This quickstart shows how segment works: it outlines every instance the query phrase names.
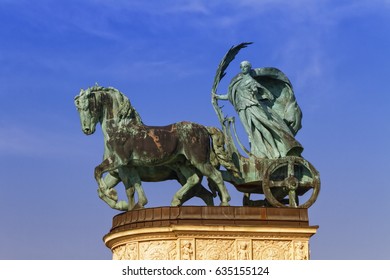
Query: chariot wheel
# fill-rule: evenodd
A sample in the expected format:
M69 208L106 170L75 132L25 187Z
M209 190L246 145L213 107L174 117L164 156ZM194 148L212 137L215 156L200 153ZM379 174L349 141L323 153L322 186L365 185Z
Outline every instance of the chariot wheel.
M291 156L286 156L288 157L273 160L264 173L262 187L266 199L272 206L276 207L309 208L316 200L320 190L320 180L318 171L307 161L301 157ZM299 202L299 197L302 196L311 190L311 194L307 200L301 204Z

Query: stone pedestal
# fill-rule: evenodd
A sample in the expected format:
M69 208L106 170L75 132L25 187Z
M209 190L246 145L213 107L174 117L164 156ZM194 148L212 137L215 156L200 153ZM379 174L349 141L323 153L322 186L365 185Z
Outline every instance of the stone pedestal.
M109 233L103 237L106 246L113 251L113 259L142 260L269 260L273 259L284 260L302 260L309 259L309 238L316 233L318 226L309 226L307 209L244 207L221 207L183 206L181 207L170 207L148 208L123 213L113 217L113 226Z

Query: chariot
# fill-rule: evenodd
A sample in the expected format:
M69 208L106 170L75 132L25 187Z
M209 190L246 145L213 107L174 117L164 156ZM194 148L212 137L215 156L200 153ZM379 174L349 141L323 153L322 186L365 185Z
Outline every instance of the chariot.
M228 152L231 156L234 163L241 173L241 178L237 178L233 176L227 171L222 171L224 180L230 183L239 191L244 193L243 202L243 206L269 206L278 207L309 208L316 200L320 190L320 178L319 173L310 162L299 156L288 156L276 159L260 158L250 154L246 157L242 155L234 144L233 139L231 134L232 120L228 120L228 123L224 130L225 134ZM256 200L251 200L251 194L260 194L264 195L264 199Z
M212 90L212 103L222 126L222 130L189 122L180 122L164 126L148 126L143 123L140 116L125 95L115 88L106 88L96 85L80 92L75 98L75 104L79 114L83 132L87 135L94 134L97 123L100 123L104 138L104 153L103 160L95 169L95 179L98 185L98 196L114 209L126 211L144 207L147 202L141 181L156 182L168 180L177 180L181 186L172 199L171 206L179 206L194 196L201 198L207 205L214 206L213 197L217 192L221 200L220 206L228 206L230 197L223 181L230 182L239 191L244 193L243 206L262 206L308 208L315 202L320 190L320 180L318 171L300 155L303 148L293 137L300 128L301 111L295 100L290 81L282 72L275 68L258 68L253 78L251 72L246 72L240 82L240 76L234 81L245 86L248 81L267 89L272 105L261 99L251 100L251 104L244 108L246 116L239 115L242 121L249 117L251 129L259 130L259 134L250 136L253 145L250 152L240 142L236 132L234 118L224 116L216 99L229 99L222 95L217 95L216 90L226 68L241 48L245 47L250 43L243 43L230 49L218 67ZM252 150L253 147L263 149L262 136L259 127L264 130L269 129L268 136L274 137L279 146L271 147L267 151L274 155L261 154L260 150ZM127 201L119 200L115 186L122 181L126 190ZM202 177L207 177L212 193L201 185ZM232 136L233 131L237 142L247 156L241 155ZM251 194L262 194L265 198L258 200L251 200ZM136 191L138 196L138 202L133 198ZM247 99L247 94L239 96Z

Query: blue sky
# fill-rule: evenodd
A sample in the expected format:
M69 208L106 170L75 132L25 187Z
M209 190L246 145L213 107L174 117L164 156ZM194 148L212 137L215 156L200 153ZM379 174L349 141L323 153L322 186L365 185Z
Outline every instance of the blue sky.
M321 226L311 241L311 255L313 259L390 259L389 185L388 174L390 170L389 123L390 88L387 84L390 73L390 0L318 1L303 0L291 1L274 0L154 1L118 1L88 0L47 1L0 0L0 239L0 259L108 259L112 256L101 240L110 228L112 215L118 214L97 197L93 169L102 160L103 140L100 128L90 137L82 133L77 112L72 100L79 91L96 84L115 87L126 94L147 124L160 125L186 120L208 125L220 126L210 101L210 91L217 65L230 46L250 40L255 43L243 50L228 68L226 77L220 85L219 93L226 93L228 82L239 70L240 60L251 60L253 67L273 66L281 69L292 81L297 99L303 111L303 127L296 137L305 148L303 155L321 172L322 188L318 201L309 209L310 224ZM176 182L144 184L150 207L168 205L178 186ZM233 205L240 205L242 194L229 185ZM223 108L232 113L229 103ZM200 204L195 198L192 203Z

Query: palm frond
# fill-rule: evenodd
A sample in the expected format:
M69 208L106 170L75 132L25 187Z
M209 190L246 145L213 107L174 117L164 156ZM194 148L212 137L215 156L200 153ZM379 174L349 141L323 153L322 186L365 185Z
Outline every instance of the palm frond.
M219 84L222 79L226 74L225 70L226 70L229 65L234 59L241 49L246 47L251 44L253 43L251 42L244 42L230 48L221 61L217 69L212 89L212 104L214 108L222 127L224 127L224 119L223 114L221 108L218 104L216 97L217 92L217 88Z
M242 48L246 48L249 45L253 43L254 42L244 42L234 46L232 46L225 55L221 61L217 69L212 89L212 92L215 93L219 83L226 74L226 72L225 71L231 62L239 52Z

